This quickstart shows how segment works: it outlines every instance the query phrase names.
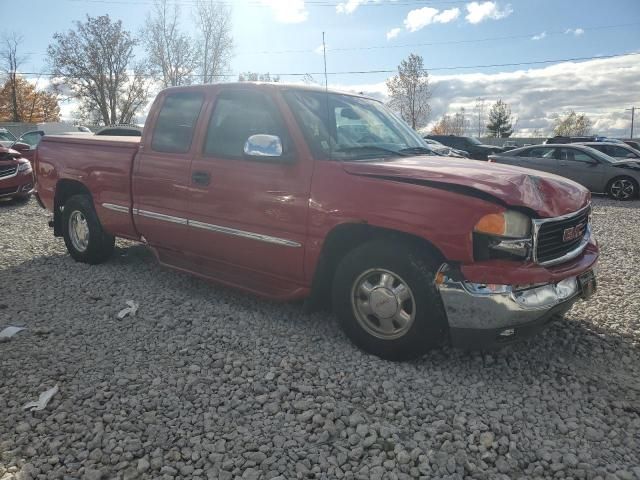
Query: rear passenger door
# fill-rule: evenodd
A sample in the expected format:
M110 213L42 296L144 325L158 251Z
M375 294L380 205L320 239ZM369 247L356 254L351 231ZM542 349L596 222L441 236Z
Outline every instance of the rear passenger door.
M182 252L188 249L189 234L187 222L189 212L190 188L191 183L190 172L194 149L193 141L197 123L206 97L202 91L168 91L156 100L162 104L150 124L154 126L152 132L146 132L137 157L132 178L133 202L133 212L137 231L154 247Z
M556 156L556 148L552 147L533 147L525 155L520 157L521 166L550 173L558 173L558 166Z
M579 149L568 147L558 148L559 168L559 174L583 185L592 191L602 191L602 182L603 184L605 166L600 161Z

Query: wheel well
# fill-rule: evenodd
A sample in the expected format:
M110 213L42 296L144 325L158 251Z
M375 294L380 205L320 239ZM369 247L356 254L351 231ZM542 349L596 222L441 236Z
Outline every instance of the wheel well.
M375 239L386 239L400 243L409 244L427 251L438 260L444 260L442 253L431 243L425 239L414 235L399 231L377 227L366 224L342 224L330 231L324 242L312 283L311 293L305 302L305 311L312 311L324 309L329 305L330 299L331 284L338 264L343 257L358 246Z
M90 193L86 186L80 182L74 180L62 179L56 185L54 201L54 236L62 236L62 210L64 205L69 198L75 195L81 194L86 195L92 198Z

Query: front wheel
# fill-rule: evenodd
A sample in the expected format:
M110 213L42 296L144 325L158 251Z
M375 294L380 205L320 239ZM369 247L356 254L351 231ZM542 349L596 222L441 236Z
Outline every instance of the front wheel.
M617 177L610 181L607 192L610 197L617 200L629 200L638 196L638 185L631 177Z
M434 283L437 265L429 256L407 243L378 240L362 245L346 255L338 267L333 284L333 302L334 310L344 331L355 344L367 352L389 360L407 360L421 356L431 348L441 345L447 338L448 326L442 303Z
M114 250L115 238L104 231L100 223L89 196L83 195L74 195L64 204L63 215L63 235L66 246L71 256L78 262L93 264L98 264L107 260Z

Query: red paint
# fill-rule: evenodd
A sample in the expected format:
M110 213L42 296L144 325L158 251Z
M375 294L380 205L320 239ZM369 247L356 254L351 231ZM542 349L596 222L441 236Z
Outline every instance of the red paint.
M163 264L275 299L301 298L308 294L326 237L336 227L343 224L366 224L409 234L428 240L451 262L458 262L469 281L525 284L562 278L588 270L597 260L597 247L591 244L582 256L566 264L547 268L533 264L511 261L474 262L471 231L479 219L486 214L500 212L509 207L521 208L536 217L553 217L577 211L589 202L589 192L578 184L558 176L505 165L437 157L411 157L375 162L339 162L314 160L291 112L281 97L281 85L240 84L233 88L258 89L271 97L282 113L294 147L295 157L291 163L258 162L254 160L207 157L202 154L205 134L217 94L225 85L183 87L179 90L203 92L205 99L189 152L182 154L157 153L151 149L151 136L164 97L177 89L162 91L151 108L142 138L46 136L39 145L36 164L38 194L48 209L52 209L57 186L62 179L78 181L90 191L104 229L117 236L146 240ZM269 243L153 218L117 212L101 207L104 202L282 239L301 244L297 247ZM211 180L207 187L192 182L193 172L206 172Z

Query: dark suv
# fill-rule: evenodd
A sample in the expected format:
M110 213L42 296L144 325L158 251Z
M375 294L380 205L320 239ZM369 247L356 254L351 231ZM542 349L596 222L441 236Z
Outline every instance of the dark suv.
M471 137L465 137L450 135L428 135L426 138L435 140L449 147L468 152L471 158L479 160L487 160L488 155L505 151L503 147L482 144L478 139Z

